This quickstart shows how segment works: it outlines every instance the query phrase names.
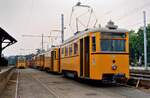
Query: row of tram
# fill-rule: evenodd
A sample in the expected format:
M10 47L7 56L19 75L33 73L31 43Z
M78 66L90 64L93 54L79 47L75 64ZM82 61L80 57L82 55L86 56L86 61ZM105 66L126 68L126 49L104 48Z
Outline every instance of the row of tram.
M67 76L78 78L88 79L95 80L104 80L125 79L129 79L129 38L128 31L124 29L119 28L111 22L109 22L104 28L100 28L88 29L81 32L77 32L74 36L70 38L60 45L58 46L53 47L48 51L39 54L33 57L33 65L37 67L36 68L50 72L53 72L63 74Z
M22 69L27 67L27 61L25 56L17 56L16 59L16 67Z
M19 55L12 57L11 57L9 61L11 62L9 63L13 62L14 64L15 66L16 64L16 68L18 68L23 69L31 66L32 64L33 66L33 59L32 61L33 54L29 54L31 55Z

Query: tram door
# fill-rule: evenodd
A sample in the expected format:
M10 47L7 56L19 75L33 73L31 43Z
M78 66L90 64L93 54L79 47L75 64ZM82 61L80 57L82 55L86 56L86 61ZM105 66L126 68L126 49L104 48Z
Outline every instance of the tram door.
M89 77L90 70L89 59L89 37L85 37L83 41L83 39L80 39L80 76Z
M42 56L42 67L44 67L45 63L45 59L43 54Z
M60 49L59 47L58 54L58 70L60 73Z
M44 67L44 55L40 55L40 64L41 68Z
M83 39L80 39L80 76L83 76Z
M53 71L54 63L54 51L52 51L51 54L51 69L49 70Z
M84 75L85 77L89 77L89 71L90 73L89 69L90 71L89 60L89 37L90 36L84 38Z

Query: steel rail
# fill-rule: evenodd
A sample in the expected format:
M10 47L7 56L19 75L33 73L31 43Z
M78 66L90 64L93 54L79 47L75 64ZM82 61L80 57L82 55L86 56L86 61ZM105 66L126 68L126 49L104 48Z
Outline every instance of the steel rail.
M142 73L134 72L130 72L130 78L136 80L137 80L136 87L137 89L139 87L140 81L150 81L150 74L148 73ZM146 83L146 85L147 85L147 84Z
M18 69L17 72L17 76L16 85L15 94L15 98L20 98L18 95L19 82L19 75L20 73Z
M145 77L150 78L150 75L146 74L138 74L132 73L129 75L134 76L141 77Z
M142 80L146 81L150 81L150 78L137 77L131 76L131 79Z
M131 79L143 80L150 81L150 75L148 74L140 74L130 73Z

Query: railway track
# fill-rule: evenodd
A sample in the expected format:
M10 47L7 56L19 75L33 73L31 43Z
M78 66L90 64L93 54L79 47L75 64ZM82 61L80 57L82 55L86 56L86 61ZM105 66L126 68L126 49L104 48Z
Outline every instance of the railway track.
M15 98L20 98L20 96L18 94L19 89L18 91L19 85L19 78L20 72L21 71L17 70L17 76L16 85L15 94Z
M54 95L56 98L60 98L59 95L56 94L52 88L47 87L47 85L43 83L43 82L36 78L32 75L30 76L42 86L44 87L42 88L45 88L49 93Z
M90 95L93 98L142 98L142 96L144 96L143 98L149 98L147 94L147 93L144 92L139 90L132 86L131 87L127 85L122 84L114 85L107 86L99 84L93 85L93 83L88 84L78 81L80 82L78 82L68 79L56 76L51 74L49 75L43 72L31 69L24 69L19 71L18 74L18 84L17 82L18 86L16 84L16 97L14 98L89 98ZM134 97L136 96L141 96L139 97ZM134 94L135 92L137 94ZM132 92L133 94L131 94Z
M48 85L45 84L41 81L31 74L29 73L28 75L24 75L25 78L29 80L31 80L37 85L41 87L40 90L38 88L39 91L43 90L47 90L45 91L48 92L50 96L54 96L51 98L61 98L53 91L54 90L46 86ZM21 85L23 85L19 82L24 81L26 80L21 80L22 76L21 75L21 70L17 70L17 78L16 85L15 94L15 98L27 98L23 95L22 94L20 91L20 89L23 89ZM33 92L35 91L30 91L34 93L37 91ZM38 94L37 92L36 94ZM30 98L32 98L31 96ZM34 96L33 98L35 98Z
M131 73L130 75L132 79L136 79L143 80L150 81L150 74L141 74L135 73Z
M145 72L143 71L137 70L135 71L131 71L130 73L130 77L132 80L136 80L136 88L138 88L140 84L143 86L148 87L149 89L150 85L149 86L150 82L150 73L146 71Z

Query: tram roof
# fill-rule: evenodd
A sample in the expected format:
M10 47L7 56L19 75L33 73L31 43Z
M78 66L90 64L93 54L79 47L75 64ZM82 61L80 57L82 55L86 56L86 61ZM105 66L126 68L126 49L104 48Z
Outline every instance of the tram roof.
M13 43L17 42L17 40L8 34L5 30L0 27L0 37L4 37L3 38L11 41L11 43Z
M103 28L91 28L93 29L89 28L91 29L85 29L87 30L80 31L76 34L65 41L63 42L65 43L61 44L61 46L67 44L67 43L76 39L87 34L91 32L99 32L110 33L108 32L113 33L124 33L128 32L128 30L120 28L112 29L110 29L106 27L101 27Z

